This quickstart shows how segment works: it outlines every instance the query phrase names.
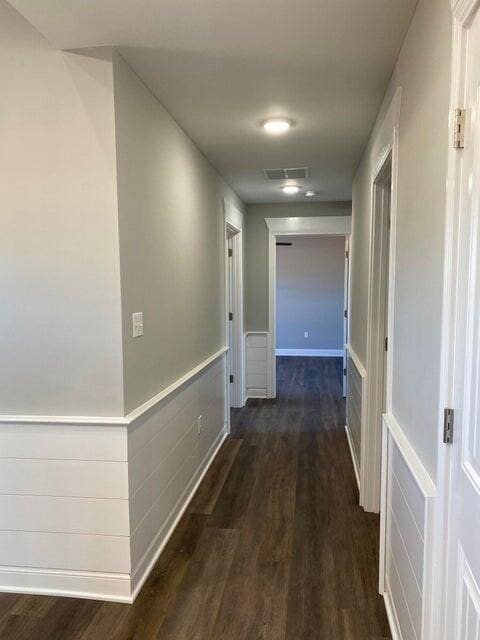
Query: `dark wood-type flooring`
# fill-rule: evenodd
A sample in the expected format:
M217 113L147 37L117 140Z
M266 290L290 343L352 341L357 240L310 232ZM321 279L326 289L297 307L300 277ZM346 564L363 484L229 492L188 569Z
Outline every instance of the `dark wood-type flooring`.
M379 518L359 508L357 490L345 433L344 401L341 392L341 359L278 358L278 398L274 400L250 400L244 409L233 411L231 436L227 439L135 603L130 605L64 598L0 594L0 640L378 640L391 638L382 599L377 595L378 539Z

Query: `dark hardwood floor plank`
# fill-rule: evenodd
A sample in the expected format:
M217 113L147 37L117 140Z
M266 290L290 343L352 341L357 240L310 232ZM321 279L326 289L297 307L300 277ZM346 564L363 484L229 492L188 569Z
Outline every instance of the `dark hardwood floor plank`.
M237 529L242 527L251 497L258 471L262 466L257 445L252 445L244 438L224 484L223 489L208 520L208 526L212 528L231 529Z
M222 489L242 443L242 439L235 439L229 436L225 441L220 451L212 464L187 510L191 513L202 514L211 514L215 506Z
M111 640L154 640L158 632L178 598L182 583L198 547L201 543L201 539L206 523L206 516L194 514L186 514L182 519L139 595L133 605L127 607L127 613L116 627L114 633L110 633ZM94 640L89 635L87 640Z
M204 531L175 603L157 635L157 640L202 640L215 637L212 633L212 629L223 594L223 590L238 541L238 531L229 529L215 529L209 528Z

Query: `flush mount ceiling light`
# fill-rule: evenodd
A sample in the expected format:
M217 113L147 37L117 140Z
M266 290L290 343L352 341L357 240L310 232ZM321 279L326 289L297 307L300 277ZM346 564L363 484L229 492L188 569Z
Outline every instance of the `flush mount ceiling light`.
M262 126L266 132L273 135L277 135L282 134L286 132L290 129L292 125L292 121L288 119L284 118L271 118L263 121Z
M309 190L305 192L305 197L310 198L315 197L317 194L317 192L313 190Z
M293 195L297 194L300 190L300 187L296 185L287 185L282 187L282 190L284 194L289 195Z

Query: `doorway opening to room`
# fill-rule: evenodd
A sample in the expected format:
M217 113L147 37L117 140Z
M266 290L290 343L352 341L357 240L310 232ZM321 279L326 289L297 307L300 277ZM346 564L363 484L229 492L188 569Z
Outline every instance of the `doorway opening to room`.
M365 413L365 431L361 438L361 462L360 503L369 511L380 512L381 473L382 463L382 415L388 412L389 400L389 382L391 378L389 371L389 355L392 345L389 322L390 268L390 239L392 196L392 154L390 150L373 179L373 212L371 237L370 282L367 319L367 370L369 374Z
M243 330L243 259L242 230L226 222L225 245L225 257L226 271L225 275L226 327L227 367L227 414L231 413L229 408L238 408L244 406L245 396Z
M277 397L277 372L276 367L277 349L279 357L302 355L306 357L339 358L340 396L344 395L345 391L343 362L348 330L348 302L349 298L348 285L348 241L351 231L351 216L325 216L306 218L265 218L269 236L268 263L268 286L269 296L267 346L267 398ZM323 304L308 311L310 318L303 318L305 327L301 324L303 311L295 311L295 302L289 301L292 296L298 302L300 293L304 290L297 285L289 283L290 291L287 296L280 294L281 314L286 313L286 322L282 320L280 337L277 341L277 253L284 249L285 260L292 262L290 268L291 274L297 274L299 265L295 259L291 259L300 246L315 243L316 238L320 243L322 239L332 247L338 247L335 286L325 280L325 287L321 283L331 267L327 264L323 265L317 263L315 272L314 260L309 271L317 274L309 277L305 299L317 299L323 287L326 293ZM305 320L314 322L311 329L305 325ZM310 258L302 258L305 263L302 269L308 269L306 264ZM309 251L308 255L315 255L315 251ZM338 295L334 296L332 286ZM348 290L344 296L345 286ZM336 304L332 301L335 296ZM316 254L321 256L321 251Z
M285 383L284 377L294 377L293 370L301 370L321 388L337 393L341 389L345 397L345 346L347 339L348 297L348 239L343 236L326 235L293 236L276 236L276 318L275 337L276 371L278 383Z

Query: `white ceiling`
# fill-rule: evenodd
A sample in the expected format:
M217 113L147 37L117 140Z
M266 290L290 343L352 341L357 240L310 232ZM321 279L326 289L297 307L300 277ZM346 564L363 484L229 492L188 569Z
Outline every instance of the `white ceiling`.
M10 0L11 4L56 46L63 49L105 45L115 46L245 202L284 202L286 198L280 191L278 183L267 183L261 171L265 168L309 166L312 174L303 184L318 191L318 200L349 200L352 179L372 127L403 39L418 0L37 0ZM264 117L285 116L293 119L297 125L283 137L267 137L259 126ZM293 199L306 200L301 194Z

